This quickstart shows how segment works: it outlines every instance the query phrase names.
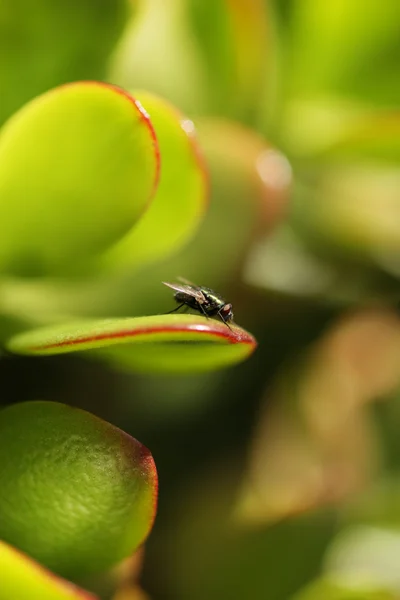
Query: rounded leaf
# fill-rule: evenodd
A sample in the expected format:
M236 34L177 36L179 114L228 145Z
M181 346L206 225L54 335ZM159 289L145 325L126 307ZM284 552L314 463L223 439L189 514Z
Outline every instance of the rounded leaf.
M0 571L1 575L0 600L96 600L95 596L58 577L22 553L0 540Z
M107 249L129 231L144 211L154 190L158 175L159 158L158 143L148 116L139 103L128 94L113 86L95 82L79 82L57 88L33 100L10 119L0 131L0 220L2 224L2 234L0 238L0 269L19 274L40 275L77 270L77 261L83 263Z
M154 316L122 319L111 319L103 321L92 321L53 327L36 329L16 336L9 341L8 348L15 353L31 355L49 355L88 350L105 358L124 368L158 372L191 372L212 370L232 365L247 358L256 349L256 339L237 325L227 325L216 320L194 315L158 315Z
M150 207L132 230L105 255L105 264L113 269L123 266L133 266L166 257L185 243L191 236L197 227L205 211L208 189L207 174L205 166L195 134L194 124L183 116L176 108L164 100L146 92L135 92L135 96L144 106L156 130L162 158L159 184Z
M34 401L7 407L0 412L0 538L18 548L61 575L73 578L105 569L129 555L143 542L151 527L155 512L157 477L154 462L149 451L136 440L112 425L84 411L54 402Z

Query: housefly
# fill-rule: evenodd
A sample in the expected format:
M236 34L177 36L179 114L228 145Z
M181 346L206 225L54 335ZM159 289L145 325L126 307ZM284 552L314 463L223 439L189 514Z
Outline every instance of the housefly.
M209 288L201 286L197 286L185 280L181 279L182 283L176 283L162 282L167 286L175 291L174 298L179 305L169 313L175 312L184 307L188 307L201 313L206 317L219 317L223 323L229 327L228 323L233 320L233 316L232 305L228 303L218 294Z

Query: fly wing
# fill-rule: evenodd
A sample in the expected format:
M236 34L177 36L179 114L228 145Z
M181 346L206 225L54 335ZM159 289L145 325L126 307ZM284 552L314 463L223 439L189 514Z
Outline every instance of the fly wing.
M183 293L193 297L201 304L205 303L206 299L203 294L200 288L190 285L182 285L173 283L165 282L161 282L165 285L177 292Z
M200 287L198 286L191 281L183 277L179 276L177 276L177 279L180 283L196 288Z

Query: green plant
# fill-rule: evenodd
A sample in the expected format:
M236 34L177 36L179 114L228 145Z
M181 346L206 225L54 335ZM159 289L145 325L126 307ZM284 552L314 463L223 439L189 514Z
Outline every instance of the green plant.
M87 598L142 600L144 592L137 586L141 560L137 550L153 527L157 481L154 460L144 446L106 421L119 424L152 448L161 478L161 523L149 540L146 585L157 598L222 600L226 598L395 600L399 590L391 560L398 544L396 396L399 385L398 256L399 123L397 78L399 26L397 1L231 0L76 0L66 3L41 0L34 10L26 0L7 1L0 11L0 121L0 334L6 407L0 417L0 600ZM254 331L260 345L255 356L256 338L240 327L197 315L165 314L174 307L172 295L161 283L181 275L222 292L233 305L237 322ZM393 401L378 406L375 401L383 397Z

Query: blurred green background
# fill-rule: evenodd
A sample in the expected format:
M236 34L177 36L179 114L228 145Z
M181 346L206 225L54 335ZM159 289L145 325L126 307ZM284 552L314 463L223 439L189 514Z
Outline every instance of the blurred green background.
M140 579L144 597L154 600L392 600L400 598L400 449L398 430L400 415L400 322L398 313L400 265L400 8L398 0L92 0L50 1L0 0L0 123L31 99L57 85L76 80L98 79L132 90L146 90L166 98L194 122L209 174L210 205L201 224L190 240L170 257L96 281L81 281L5 278L0 283L3 337L20 321L57 321L60 315L95 317L141 316L170 311L173 299L160 282L174 280L178 274L219 291L233 304L236 322L253 333L259 343L256 353L242 365L214 373L169 376L126 373L80 357L17 358L4 355L0 363L1 404L41 398L81 407L124 429L151 449L160 479L159 510L154 528L146 545ZM109 598L106 585L101 580L84 583ZM115 600L139 599L141 592L125 590ZM173 209L165 218L165 230L175 222Z

